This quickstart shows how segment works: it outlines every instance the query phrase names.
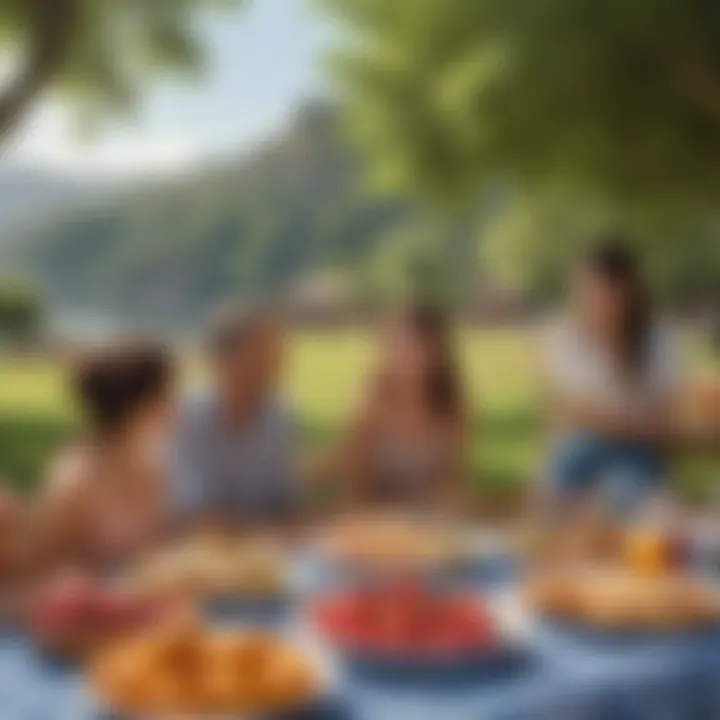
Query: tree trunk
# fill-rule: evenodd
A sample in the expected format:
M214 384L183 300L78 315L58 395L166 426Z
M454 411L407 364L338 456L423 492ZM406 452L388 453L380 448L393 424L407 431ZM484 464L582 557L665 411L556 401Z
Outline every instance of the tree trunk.
M0 94L0 147L22 118L25 112L38 95L52 80L61 67L66 56L77 16L80 0L27 0L29 16L29 31L28 48L23 64L18 73Z

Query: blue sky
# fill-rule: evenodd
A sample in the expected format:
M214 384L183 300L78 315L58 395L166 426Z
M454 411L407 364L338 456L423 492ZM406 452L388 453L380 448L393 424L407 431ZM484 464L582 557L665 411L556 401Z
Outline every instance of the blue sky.
M196 82L164 81L153 88L135 117L112 123L91 141L80 142L71 131L61 109L48 103L37 108L4 161L84 171L133 172L170 170L204 156L243 146L270 134L282 124L302 100L327 91L319 60L333 30L312 10L310 0L249 0L245 12L208 19L202 27L210 51L207 76Z

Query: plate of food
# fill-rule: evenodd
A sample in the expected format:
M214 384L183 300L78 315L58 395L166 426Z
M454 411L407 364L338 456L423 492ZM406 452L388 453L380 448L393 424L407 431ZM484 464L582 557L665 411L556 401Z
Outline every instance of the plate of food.
M212 612L245 612L257 615L274 614L285 609L289 601L291 593L290 573L287 560L279 545L266 538L208 535L191 539L155 553L133 570L128 579L131 586L155 592L172 592L195 598Z
M703 579L686 573L641 574L625 568L612 567L542 574L529 581L524 591L524 596L529 608L539 617L554 626L588 638L617 640L628 639L632 640L689 636L720 630L720 590Z
M491 676L516 671L525 666L530 657L520 633L506 622L490 601L472 594L450 591L436 592L414 581L403 581L380 588L339 590L319 598L311 609L312 619L321 636L352 671L390 679L420 680Z
M484 553L476 535L464 529L409 517L384 515L343 520L323 532L318 543L319 552L332 571L347 579L370 578L403 574L429 574L440 575L450 578L474 569L486 563L495 546Z
M60 659L73 660L80 659L100 646L146 628L163 624L188 611L188 604L185 600L169 595L136 591L97 581L77 572L61 573L37 589L30 603L27 618L28 627L39 648L49 656Z
M311 717L313 708L323 708L331 695L331 682L327 671L319 660L290 641L268 632L253 630L209 630L194 622L186 621L159 631L140 635L109 647L95 656L89 666L88 679L91 691L105 716L136 720L207 720Z

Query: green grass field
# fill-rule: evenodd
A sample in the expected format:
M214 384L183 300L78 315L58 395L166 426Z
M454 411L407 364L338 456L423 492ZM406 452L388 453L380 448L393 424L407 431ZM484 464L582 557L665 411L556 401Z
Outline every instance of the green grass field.
M541 456L540 424L534 368L537 349L531 332L506 329L464 333L461 344L464 374L474 410L473 439L474 478L478 487L502 493L522 487L537 474ZM74 412L64 384L64 369L44 361L12 360L0 360L0 474L30 489L42 475L42 468L53 449L75 430ZM319 448L331 442L355 403L372 361L372 345L364 335L354 332L329 331L325 333L300 334L293 340L287 379L287 393L297 409L306 448ZM683 488L694 494L708 487L708 479L719 470L706 461L691 459L683 463L680 473ZM705 374L716 372L707 350L691 338L688 342L694 372Z

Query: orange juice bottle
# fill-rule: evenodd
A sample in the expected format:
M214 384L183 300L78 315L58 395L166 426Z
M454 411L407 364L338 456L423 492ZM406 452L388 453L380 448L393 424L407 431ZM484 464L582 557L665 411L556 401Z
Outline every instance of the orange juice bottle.
M633 570L641 574L656 577L670 571L673 561L672 556L673 554L668 539L659 528L643 527L629 531L625 545L625 562Z

